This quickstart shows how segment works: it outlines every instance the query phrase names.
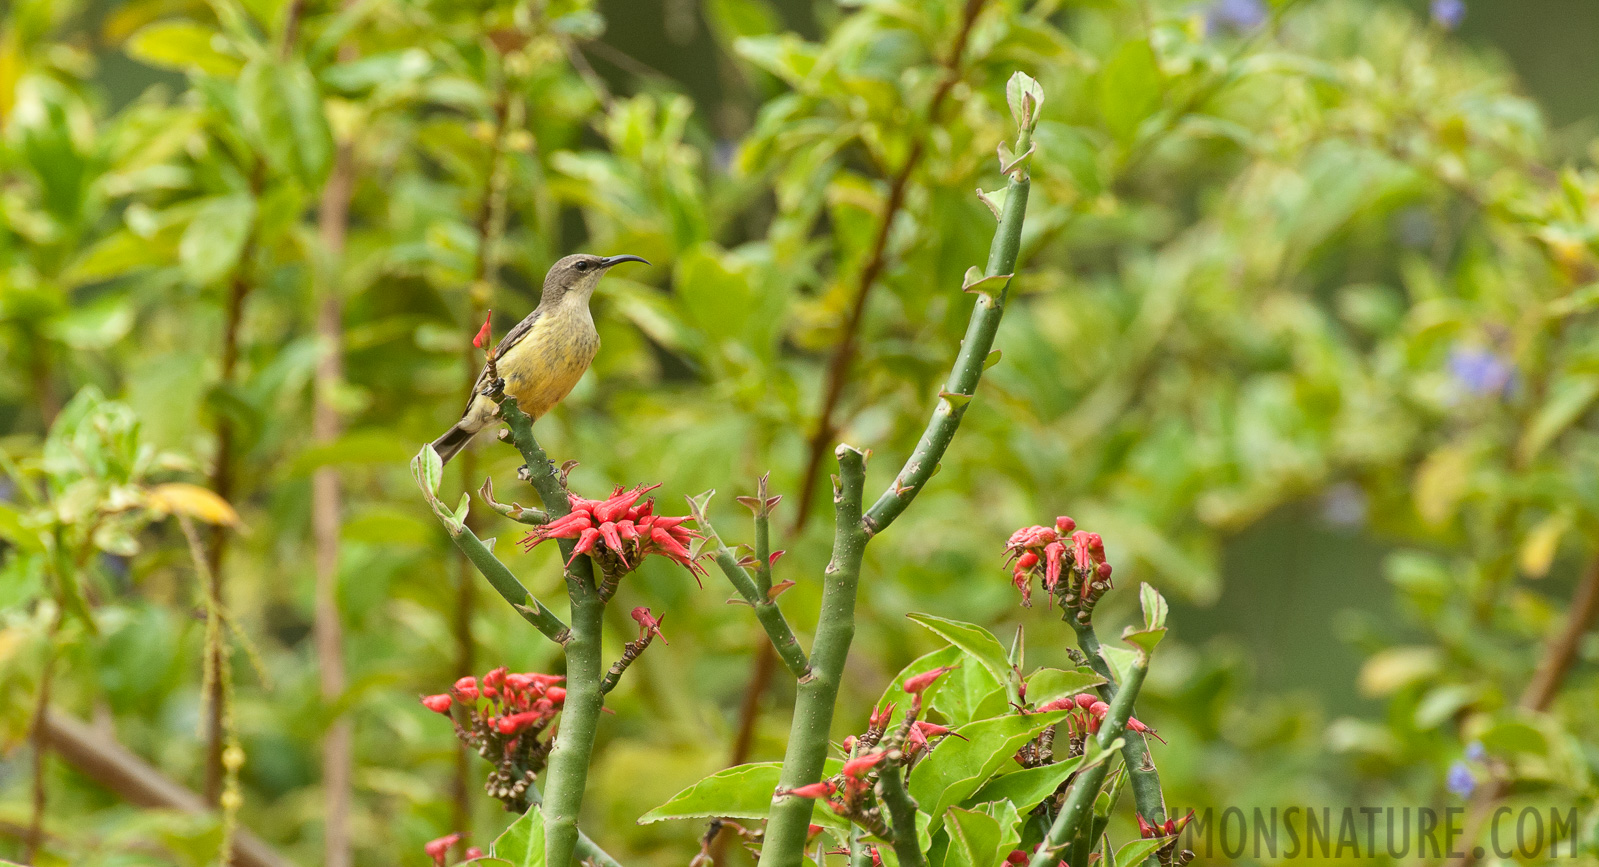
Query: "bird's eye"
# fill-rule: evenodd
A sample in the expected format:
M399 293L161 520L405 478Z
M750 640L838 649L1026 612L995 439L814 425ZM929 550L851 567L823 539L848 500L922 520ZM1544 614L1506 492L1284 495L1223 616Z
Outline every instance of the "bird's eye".
M577 262L574 267L579 271L586 271L590 269L590 264L587 260Z

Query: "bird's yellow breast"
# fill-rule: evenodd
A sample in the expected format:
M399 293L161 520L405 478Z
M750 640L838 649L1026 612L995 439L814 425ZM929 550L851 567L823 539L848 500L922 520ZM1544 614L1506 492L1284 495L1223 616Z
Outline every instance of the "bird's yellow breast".
M585 303L575 301L558 304L539 318L527 334L508 349L496 362L499 374L505 381L505 392L516 398L522 410L535 418L540 417L567 395L582 377L598 352L600 341Z

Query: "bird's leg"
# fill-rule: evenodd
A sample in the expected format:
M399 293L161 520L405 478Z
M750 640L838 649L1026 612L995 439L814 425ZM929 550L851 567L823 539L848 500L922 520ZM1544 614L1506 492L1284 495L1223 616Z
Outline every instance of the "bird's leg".
M498 404L504 398L505 380L493 374L497 373L491 367L490 376L485 386L479 393Z

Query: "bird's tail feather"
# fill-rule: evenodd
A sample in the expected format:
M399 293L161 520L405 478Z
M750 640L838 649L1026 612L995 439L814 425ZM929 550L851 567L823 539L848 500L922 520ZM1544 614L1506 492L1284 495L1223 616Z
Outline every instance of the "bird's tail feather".
M447 463L469 443L475 432L464 429L461 425L457 424L432 443L432 447L440 457L443 463Z

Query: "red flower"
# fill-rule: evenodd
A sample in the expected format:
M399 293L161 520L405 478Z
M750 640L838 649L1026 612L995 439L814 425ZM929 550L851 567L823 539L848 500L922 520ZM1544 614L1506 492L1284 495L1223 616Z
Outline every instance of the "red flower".
M447 853L463 836L459 833L453 833L446 836L438 838L427 843L424 848L426 854L432 859L437 867L443 867Z
M544 714L534 711L526 711L502 717L496 723L497 730L504 735L514 735L539 722L544 718Z
M563 704L567 693L566 689L559 687L551 687L546 690L544 694L546 700L550 702L552 705L559 706Z
M918 695L931 685L944 674L958 667L958 665L940 667L930 671L908 678L904 683L903 687L906 693Z
M639 641L643 640L651 633L660 638L664 644L669 644L660 630L660 619L651 616L650 608L641 606L633 609L631 613L632 618L640 625Z
M688 548L701 535L683 526L687 516L658 516L653 513L653 499L639 503L640 498L658 485L625 490L618 487L606 500L589 500L576 495L569 495L572 512L531 532L522 542L528 550L551 538L578 540L568 564L578 555L594 551L597 546L612 553L626 569L634 568L646 556L653 554L661 555L687 568L697 577L706 572Z
M474 847L469 847L463 854L464 859L468 861L476 859L480 859L484 857L484 853L480 848Z
M476 678L469 676L465 676L456 681L453 688L454 695L464 703L475 702L479 695L478 684Z
M452 698L447 694L439 694L421 697L421 703L430 710L442 714L449 714L452 703Z

